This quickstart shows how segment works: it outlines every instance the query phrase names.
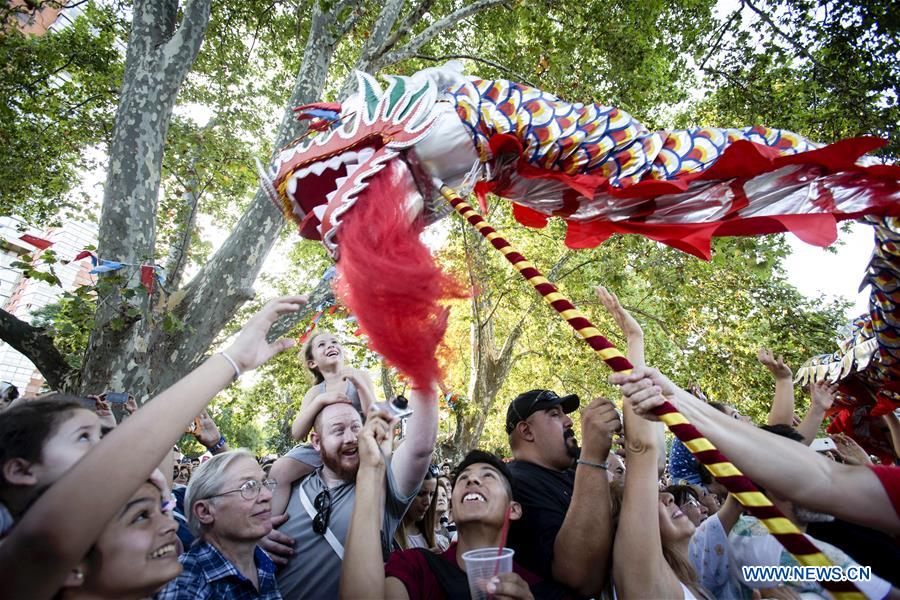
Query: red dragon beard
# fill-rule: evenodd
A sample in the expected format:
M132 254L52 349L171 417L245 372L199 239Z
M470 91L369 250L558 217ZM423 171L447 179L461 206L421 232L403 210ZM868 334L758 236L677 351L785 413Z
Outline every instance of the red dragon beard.
M429 250L419 239L425 225L420 217L410 222L406 209L407 195L410 179L404 166L394 159L369 180L367 188L342 220L339 239L340 255L337 266L339 276L336 290L340 299L356 318L361 329L370 339L371 348L410 379L416 387L427 388L440 380L441 370L436 356L447 327L449 311L444 302L465 296L461 285L437 267Z

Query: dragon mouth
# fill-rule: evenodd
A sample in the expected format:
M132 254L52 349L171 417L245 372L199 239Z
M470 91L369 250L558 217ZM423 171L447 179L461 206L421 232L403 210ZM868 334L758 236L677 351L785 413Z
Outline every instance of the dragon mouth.
M290 202L291 217L298 223L301 235L309 239L321 239L323 218L327 207L334 199L342 185L356 173L362 166L366 165L382 145L377 138L362 141L337 153L297 164L290 175L285 178L283 183L284 195Z

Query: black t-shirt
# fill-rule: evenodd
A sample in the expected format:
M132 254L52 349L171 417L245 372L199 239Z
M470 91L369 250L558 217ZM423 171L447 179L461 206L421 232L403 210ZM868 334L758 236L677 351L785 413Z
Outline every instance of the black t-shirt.
M515 550L515 561L527 569L547 580L552 580L553 549L556 536L561 528L571 501L575 478L575 470L558 471L542 467L526 461L516 460L507 464L515 482L515 500L521 504L523 514L521 519L511 522L507 545Z

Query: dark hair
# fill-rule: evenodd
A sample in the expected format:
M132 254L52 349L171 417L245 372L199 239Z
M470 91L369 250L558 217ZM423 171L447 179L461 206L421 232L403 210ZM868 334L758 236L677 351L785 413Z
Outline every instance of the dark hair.
M436 502L437 504L437 489L438 485L437 478L434 473L435 465L431 464L425 474L423 482L431 480L435 480L436 484L435 490L430 503L424 514L420 520L416 522L417 527L424 538L428 548L433 548L436 544L435 536L437 525ZM394 540L397 547L401 550L409 549L407 536L402 521L394 536Z
M56 432L61 424L76 410L85 408L84 399L76 396L64 394L51 394L37 399L21 402L3 411L0 421L0 485L9 485L2 474L2 468L9 460L20 458L33 463L40 463L44 445Z
M452 482L454 488L461 472L473 464L482 463L487 464L499 471L507 483L507 490L510 496L509 500L513 501L515 493L515 487L512 475L506 464L494 454L478 449L474 449L469 452L457 466L454 471L454 476Z
M794 427L784 424L777 424L773 425L762 425L760 428L770 433L802 443L804 439L803 435L798 432Z
M308 363L313 359L312 355L313 351L313 343L317 337L318 337L328 332L320 330L313 334L305 341L301 350L302 355L304 358L304 364L313 375L316 384L322 383L324 381L324 377L318 368L313 367L309 367Z
M699 502L700 499L696 491L691 487L687 485L671 485L666 487L664 491L670 493L673 497L676 504L680 507L688 500L689 495Z
M716 401L712 402L709 402L708 405L723 413L727 412L726 411L726 405L720 402Z

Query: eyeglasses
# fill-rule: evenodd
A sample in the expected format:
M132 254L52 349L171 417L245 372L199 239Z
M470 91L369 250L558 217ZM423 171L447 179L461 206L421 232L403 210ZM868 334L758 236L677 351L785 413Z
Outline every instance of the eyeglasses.
M332 498L329 491L325 489L317 495L314 501L314 507L317 512L313 520L313 531L319 535L324 535L328 528L330 518Z
M240 492L243 499L248 501L257 499L263 487L272 492L277 488L277 480L269 478L259 482L252 479L245 482L240 488L224 492L207 497L212 498L238 492Z
M692 497L688 497L685 501L682 506L686 505L690 505L698 509L701 505L697 500Z

